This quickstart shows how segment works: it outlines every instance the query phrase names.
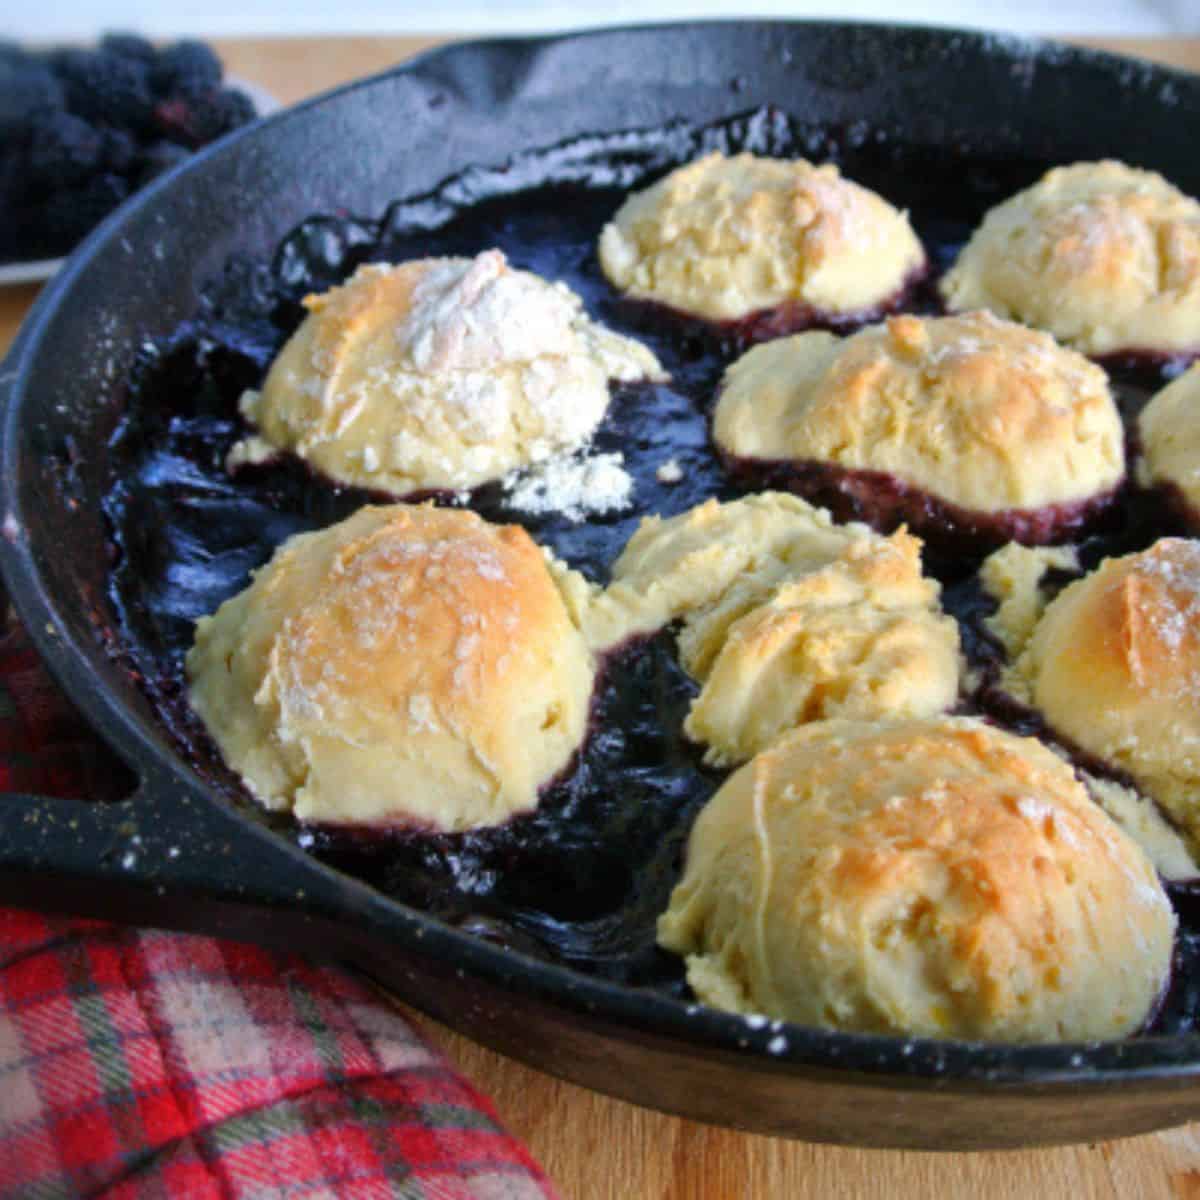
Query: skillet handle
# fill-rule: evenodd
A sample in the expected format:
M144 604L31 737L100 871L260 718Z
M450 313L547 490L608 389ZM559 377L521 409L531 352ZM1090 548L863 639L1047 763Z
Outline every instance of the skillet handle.
M187 795L176 781L145 779L129 799L117 802L63 800L20 794L0 794L0 903L64 914L156 926L291 946L315 923L346 916L354 883L310 859L303 852L236 818L215 802Z

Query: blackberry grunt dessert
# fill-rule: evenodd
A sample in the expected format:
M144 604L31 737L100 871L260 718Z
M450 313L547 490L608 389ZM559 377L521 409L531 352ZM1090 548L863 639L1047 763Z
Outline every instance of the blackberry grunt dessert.
M333 527L372 499L369 487L337 485L293 454L230 478L224 463L239 437L238 398L260 383L303 317L299 298L344 284L362 263L468 258L489 245L546 279L561 279L609 329L642 337L671 379L620 390L594 432L588 453L622 460L632 486L625 507L576 507L555 473L533 503L495 482L437 502L468 506L496 526L518 521L546 551L545 569L596 668L587 735L558 774L535 787L535 807L497 805L446 827L398 802L390 814L298 817L294 794L258 817L314 855L404 903L505 946L657 995L719 1003L699 986L689 994L683 957L655 942L655 926L691 857L683 852L696 816L747 755L770 756L794 738L853 723L879 736L890 723L945 725L946 713L979 714L1050 749L1090 795L1156 866L1181 916L1168 995L1125 1032L1184 1034L1195 1030L1200 970L1191 856L1178 835L1129 775L1072 746L1033 710L993 686L1004 663L1001 621L1020 631L1008 654L1015 659L1062 583L1107 555L1137 551L1164 528L1155 495L1125 487L1078 547L1008 545L985 572L1003 596L994 617L975 570L996 529L941 554L904 531L879 537L831 498L832 516L793 495L748 495L768 479L763 463L736 474L713 448L709 410L720 377L736 352L731 341L678 321L654 322L614 293L595 257L596 236L629 193L669 163L685 163L707 150L836 159L848 175L903 200L932 256L947 263L984 210L1032 180L1030 164L945 158L893 140L863 142L826 129L814 142L796 121L762 113L704 128L625 131L523 154L501 168L474 167L429 195L402 200L380 218L316 216L290 236L273 262L213 286L208 307L145 360L110 448L112 485L105 502L116 552L110 590L128 660L196 768L230 801L261 809L186 701L194 686L183 665L199 615L215 613L291 535ZM1127 429L1168 368L1146 361L1104 364ZM1001 1040L1013 1024L997 1009L968 1002L939 1028L979 1028ZM989 877L1010 844L1033 861L1043 850L1003 825L978 856L980 878ZM1102 938L1129 892L1102 881L1094 912ZM939 546L957 511L926 498ZM1045 1016L1057 1002L1022 984L1020 995ZM375 705L368 681L344 706ZM894 477L862 471L876 489L898 486ZM1011 961L1041 963L1035 941ZM1053 991L1056 959L1047 952L1045 987ZM885 621L905 635L885 645ZM1033 776L1012 788L1029 801ZM959 917L952 900L940 930ZM1028 519L1053 521L1053 505ZM1078 832L1056 816L1053 831Z

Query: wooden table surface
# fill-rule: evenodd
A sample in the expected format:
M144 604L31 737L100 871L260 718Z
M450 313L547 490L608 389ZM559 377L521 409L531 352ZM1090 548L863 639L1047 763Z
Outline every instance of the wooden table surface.
M1200 1124L1135 1139L1042 1151L941 1155L832 1148L748 1135L669 1117L597 1095L508 1061L413 1013L412 1017L494 1103L508 1127L525 1140L568 1200L679 1200L884 1197L891 1200L940 1200L960 1197L1051 1200L1137 1197L1200 1200ZM319 39L237 39L216 42L230 73L264 86L285 104L383 69L443 39L407 37L346 37ZM1200 39L1149 40L1071 39L1200 71ZM38 289L29 286L0 291L0 354L6 349Z

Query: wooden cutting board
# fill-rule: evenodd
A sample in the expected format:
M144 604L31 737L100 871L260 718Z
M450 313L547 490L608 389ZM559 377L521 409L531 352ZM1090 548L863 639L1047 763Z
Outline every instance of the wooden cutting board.
M568 1200L724 1200L793 1198L909 1200L1060 1200L1148 1198L1167 1200L1200 1200L1200 1124L1129 1140L1042 1151L940 1155L831 1148L743 1134L662 1115L591 1093L526 1068L477 1046L412 1011L411 1018L494 1103L508 1128L525 1140ZM416 37L333 37L223 40L216 43L230 73L264 87L285 104L384 69L445 39ZM1072 40L1200 71L1200 39L1076 39ZM5 351L37 291L35 286L0 291L0 352Z

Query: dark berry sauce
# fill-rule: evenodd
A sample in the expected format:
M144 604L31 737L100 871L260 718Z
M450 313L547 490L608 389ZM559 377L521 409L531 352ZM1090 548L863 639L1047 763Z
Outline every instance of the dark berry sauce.
M719 321L709 320L655 301L627 299L627 313L635 323L643 327L656 324L670 332L673 326L678 338L699 337L711 340L717 355L736 356L756 343L810 330L821 330L845 335L899 312L941 313L940 301L932 285L930 263L924 262L912 271L892 295L873 305L851 312L837 312L821 309L800 301L789 301L773 307L757 310L741 317Z
M840 521L860 521L887 533L905 524L929 546L951 554L970 554L997 548L1012 540L1029 546L1069 542L1097 523L1122 490L1117 487L1076 502L1053 504L1031 509L1013 509L985 512L971 510L942 499L887 472L847 468L812 460L765 460L721 455L729 473L750 486L790 491L829 511Z
M679 874L683 847L696 813L726 775L706 767L681 730L695 687L678 665L671 631L629 644L607 658L597 688L592 732L569 774L546 789L539 810L496 829L455 836L298 828L289 818L260 811L225 765L186 702L182 668L195 620L240 590L286 536L339 521L376 496L321 479L286 458L226 474L223 460L244 429L236 407L242 390L260 385L269 362L302 318L301 296L344 280L360 263L503 249L513 264L568 283L598 320L647 342L671 374L671 384L620 387L594 442L598 451L620 450L635 483L633 508L577 524L558 513L532 517L512 509L496 484L472 492L468 504L490 520L518 522L572 565L601 582L643 514L676 514L709 497L732 499L753 489L720 461L709 439L709 414L722 373L756 330L717 330L619 297L602 277L595 240L628 191L711 149L827 159L910 214L933 268L904 301L905 311L936 312L936 280L986 209L1036 179L1051 163L977 157L906 142L886 130L816 128L767 109L704 128L682 125L580 139L494 167L472 168L430 195L398 202L380 220L316 216L289 236L271 263L234 262L208 290L199 316L144 354L130 381L128 405L110 444L111 486L104 503L115 553L108 594L118 617L121 661L135 674L192 762L217 789L327 862L487 939L626 984L684 992L680 962L654 945L655 923ZM992 606L975 579L980 552L931 545L925 565L943 581L945 604L959 619L969 660L994 678L1001 651L982 623ZM1083 542L1083 563L1146 546L1179 523L1159 494L1126 485ZM1173 986L1153 1029L1179 1033L1194 1028L1200 984L1200 900L1173 888L1182 919ZM1166 377L1170 366L1138 360L1110 370L1127 424ZM681 469L679 483L662 483L655 471L672 458ZM993 708L991 719L1021 725ZM981 711L970 698L961 711Z
M1155 485L1164 506L1175 518L1181 529L1185 530L1193 536L1200 534L1200 513L1176 483L1167 481L1161 481Z

